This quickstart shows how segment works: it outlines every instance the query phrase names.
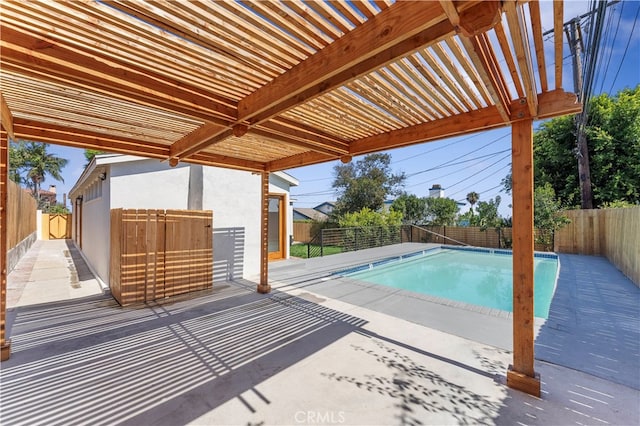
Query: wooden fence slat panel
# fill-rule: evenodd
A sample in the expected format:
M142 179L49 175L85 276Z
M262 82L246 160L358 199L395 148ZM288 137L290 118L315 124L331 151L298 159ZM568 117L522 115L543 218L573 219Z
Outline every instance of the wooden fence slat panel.
M37 203L31 194L14 182L9 180L7 184L7 249L9 250L13 248L30 235L37 230L37 220L36 215L37 207Z
M147 221L147 210L141 210L136 211L135 244L135 267L136 279L135 286L136 302L143 302L146 300L147 264L147 260L148 254L146 241Z
M313 237L312 232L312 228L314 224L311 222L301 222L293 221L293 237L294 241L304 243L308 243Z
M158 279L156 285L156 298L162 298L167 297L166 292L166 224L166 213L162 210L156 210L157 229L156 229L157 267L156 275Z
M571 210L562 212L570 219L571 223L557 231L555 235L554 247L556 252L590 255L600 255L604 256L633 281L640 286L640 207L617 209Z

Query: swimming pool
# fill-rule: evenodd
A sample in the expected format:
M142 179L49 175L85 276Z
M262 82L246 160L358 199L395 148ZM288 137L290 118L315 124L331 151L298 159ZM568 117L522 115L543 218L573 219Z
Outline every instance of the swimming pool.
M433 250L414 253L397 258L388 259L369 265L364 265L341 273L347 277L376 284L392 287L465 303L512 312L513 301L512 290L512 256L510 251L481 249L458 249L441 248ZM547 319L558 270L558 261L556 255L545 255L534 257L534 316Z

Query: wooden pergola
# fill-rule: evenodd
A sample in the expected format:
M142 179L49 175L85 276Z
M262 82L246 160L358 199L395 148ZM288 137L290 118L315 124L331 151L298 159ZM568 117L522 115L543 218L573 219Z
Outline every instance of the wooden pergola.
M31 140L156 158L176 166L179 161L259 172L262 176L262 247L259 292L269 292L267 258L268 173L333 160L349 161L353 156L505 126L512 126L514 261L513 364L507 373L508 385L539 396L541 384L533 366L533 233L532 120L579 112L581 108L574 95L563 91L563 1L553 1L553 16L544 28L553 28L552 40L544 41L539 1L343 1L170 1L88 0L34 2L3 1L1 8L1 107L2 115L0 237L2 266L1 329L2 360L9 356L10 344L5 337L6 291L6 193L8 140Z

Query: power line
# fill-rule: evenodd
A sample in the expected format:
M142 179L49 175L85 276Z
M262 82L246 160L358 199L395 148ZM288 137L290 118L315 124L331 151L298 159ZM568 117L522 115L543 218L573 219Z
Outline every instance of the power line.
M479 134L472 135L468 137L453 141L451 143L434 148L418 154L413 156L408 157L392 162L392 164L395 164L409 160L429 153L449 147L468 140L477 137L484 135L481 133L477 133Z
M410 188L422 185L429 182L430 181L436 181L441 179L461 172L465 170L463 169L458 169L440 176L431 178L414 184L408 185L407 184L406 188ZM483 160L482 160L469 166L470 167L476 166L475 165L483 162Z
M511 166L508 164L498 169L490 174L477 181L472 185L467 185L468 188L472 187L477 184L488 179L490 177L506 169ZM468 178L449 186L449 188L450 188L457 185L458 184L463 182L474 176L475 175L473 175ZM453 195L464 191L466 190L461 190L451 194ZM504 160L506 157L502 159L497 162ZM476 175L482 172L483 171L476 173ZM490 165L488 168L491 167ZM493 163L496 164L498 163Z
M476 192L480 195L485 194L498 188L502 186L502 183L500 184L488 189ZM457 200L458 202L462 202L466 201L466 198ZM494 197L491 197L487 198L485 197L486 199L490 199ZM499 190L498 193L500 192ZM459 190L458 192L460 192Z
M493 166L497 164L502 161L503 161L511 156L511 154L508 154L490 165L479 171L449 186L449 188L451 188L460 184L468 180L472 177L484 172ZM493 173L493 174L497 173L497 171Z
M640 7L638 7L636 13L631 31L630 31L628 40L624 51L623 56L615 76L613 82L609 91L610 92L612 91L621 69L627 54L628 50L635 28L640 11Z
M602 81L601 83L599 92L602 93L604 85L613 54L613 47L617 38L621 20L623 13L625 4L623 1L620 11L616 25L615 32L613 38L610 43L611 47L609 53L606 65L603 72L599 73L602 77ZM609 16L609 24L611 23L613 15L611 13ZM605 41L607 38L605 36Z
M411 177L426 172L440 168L447 165L454 165L450 163L465 157L471 154L481 150L503 139L510 134L506 134L476 149L457 157L440 164L431 168L412 173L407 175L407 177ZM505 152L504 150L500 152ZM476 158L481 158L480 156Z
M411 177L427 172L449 167L466 163L489 157L492 157L503 153L511 150L510 148L503 150L494 152L477 157L457 162L449 163L451 162L443 163L432 168L423 170L406 176Z
M323 195L327 195L335 193L336 191L332 189L333 190L327 190L314 192L297 194L291 194L292 196L301 197L306 197Z

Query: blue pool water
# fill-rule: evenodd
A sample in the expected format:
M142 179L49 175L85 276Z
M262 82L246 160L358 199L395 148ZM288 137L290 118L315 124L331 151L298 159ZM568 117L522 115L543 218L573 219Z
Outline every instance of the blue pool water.
M439 249L422 255L389 261L379 266L373 266L362 271L345 274L350 278L382 285L411 291L447 299L512 312L512 255L498 254L481 251ZM558 258L544 257L534 257L534 316L542 318L547 318L555 286L558 267Z

